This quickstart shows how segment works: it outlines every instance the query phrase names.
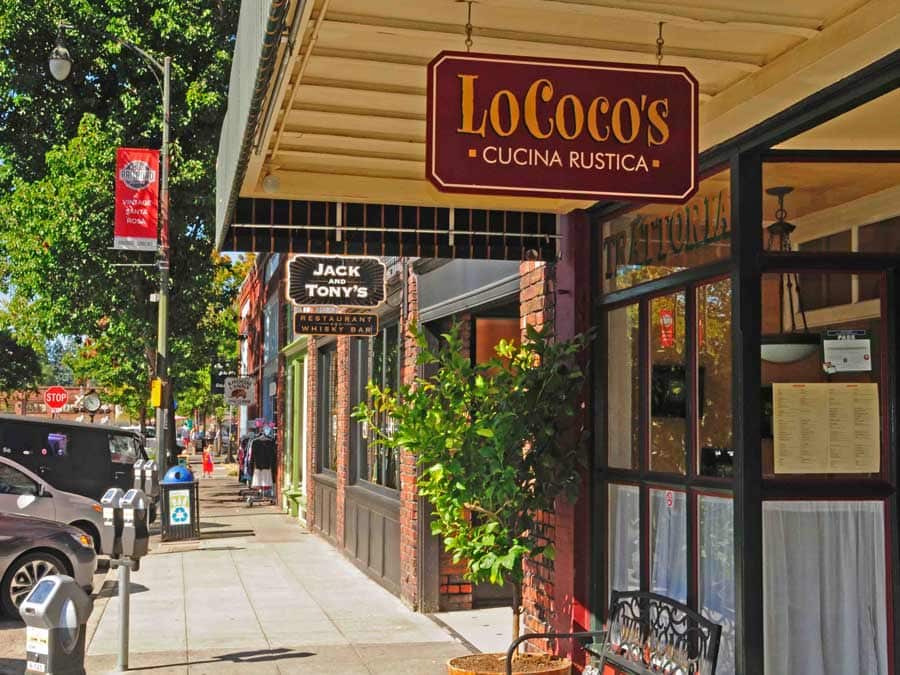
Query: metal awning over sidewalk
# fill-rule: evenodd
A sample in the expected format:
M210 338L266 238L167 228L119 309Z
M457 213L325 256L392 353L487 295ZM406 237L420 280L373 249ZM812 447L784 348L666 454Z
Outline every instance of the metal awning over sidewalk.
M217 169L217 247L223 249L335 251L383 250L385 255L428 255L443 248L454 256L519 257L536 250L545 256L544 214L564 214L591 204L564 200L439 193L425 178L426 65L442 49L465 49L467 3L450 0L270 0L243 1ZM663 64L688 67L701 84L700 150L711 148L895 50L900 27L900 7L895 0L756 0L751 6L708 0L663 3L643 0L478 0L471 4L473 50L489 52L636 63L655 63L658 23L664 22ZM512 246L495 244L510 238L498 223L523 222ZM463 221L478 232L458 249Z

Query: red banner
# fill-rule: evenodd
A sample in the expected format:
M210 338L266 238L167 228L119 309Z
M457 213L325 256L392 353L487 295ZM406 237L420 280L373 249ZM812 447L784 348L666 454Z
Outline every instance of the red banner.
M664 348L669 348L675 345L675 323L673 311L669 309L661 309L659 312L660 336L660 346Z
M482 193L592 200L606 198L629 200L685 202L696 190L698 143L698 82L685 68L507 56L443 51L428 65L426 167L427 178L442 192Z
M115 205L114 248L134 250L154 250L157 246L158 203L159 183L159 154L158 150L127 148L118 148L117 155L115 186Z

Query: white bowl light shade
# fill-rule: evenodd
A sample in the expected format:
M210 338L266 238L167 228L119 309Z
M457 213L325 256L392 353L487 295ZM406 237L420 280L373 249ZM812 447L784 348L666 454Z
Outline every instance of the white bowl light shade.
M273 194L279 191L281 186L279 177L274 174L268 174L263 178L262 185L263 189L266 193Z
M69 76L72 66L72 61L68 50L63 45L56 45L52 51L49 58L49 68L52 75L57 81L64 81Z
M761 345L761 356L762 360L773 363L791 363L799 361L809 357L819 349L819 346L815 344L805 344L777 343L775 344L765 344Z

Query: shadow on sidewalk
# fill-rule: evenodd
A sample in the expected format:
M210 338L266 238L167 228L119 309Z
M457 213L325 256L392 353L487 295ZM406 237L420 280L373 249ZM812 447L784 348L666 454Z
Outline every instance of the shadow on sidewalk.
M222 663L245 664L253 664L298 659L311 657L317 655L313 652L296 652L286 648L234 652L213 657L208 659L140 667L130 666L129 671L155 670L162 668L167 668L183 666L194 666L204 664Z
M7 675L17 675L25 673L26 661L23 659L16 659L0 658L0 673Z

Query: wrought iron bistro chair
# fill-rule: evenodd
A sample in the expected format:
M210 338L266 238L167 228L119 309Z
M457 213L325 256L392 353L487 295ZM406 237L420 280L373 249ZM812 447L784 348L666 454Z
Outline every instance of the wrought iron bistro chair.
M594 666L584 671L611 675L715 675L722 628L683 604L658 594L634 591L625 592L613 591L610 604L609 618L606 630L575 633L535 633L525 634L511 644L506 656L506 674L512 675L512 659L520 643L533 639L574 639L580 641L585 650L597 658Z

